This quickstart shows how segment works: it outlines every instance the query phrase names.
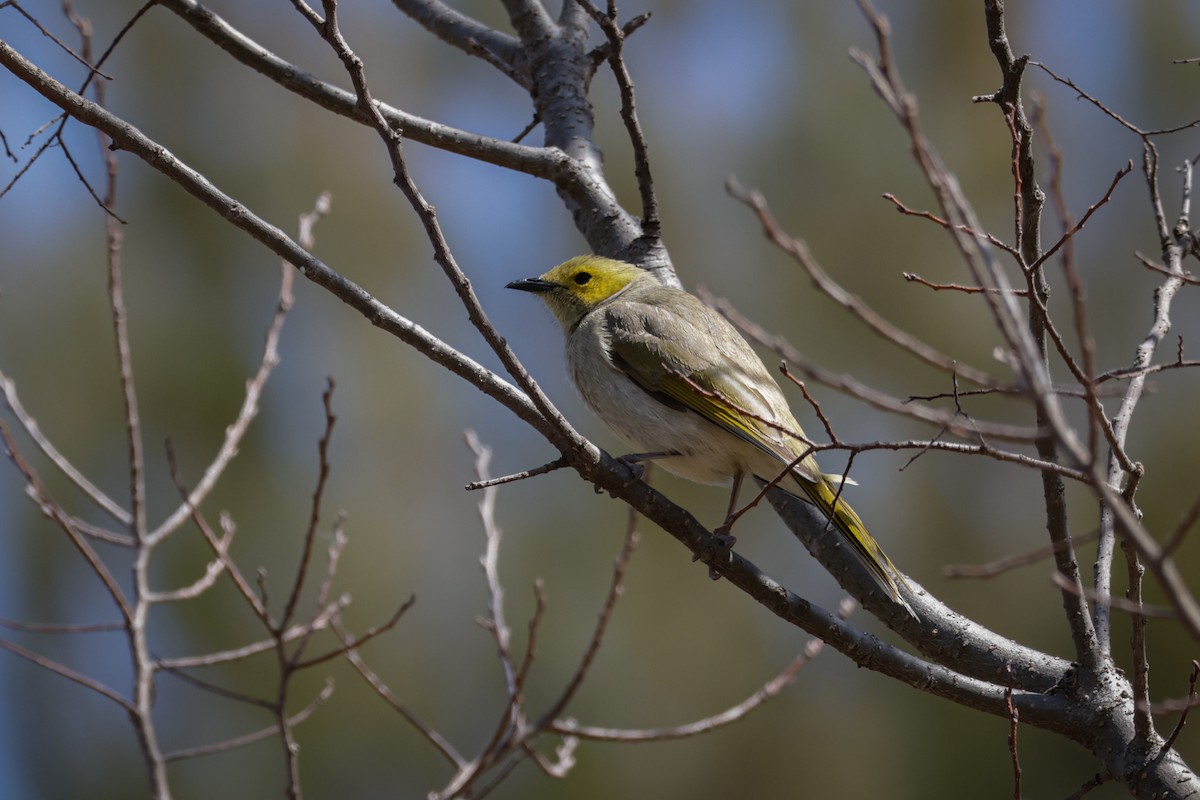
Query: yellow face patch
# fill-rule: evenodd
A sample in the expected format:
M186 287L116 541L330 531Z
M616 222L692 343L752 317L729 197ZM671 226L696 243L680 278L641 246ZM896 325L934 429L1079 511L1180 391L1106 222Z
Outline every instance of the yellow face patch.
M628 286L632 281L644 274L642 270L632 265L597 256L580 256L563 263L541 276L542 280L558 285L577 298L586 308L591 308L609 298Z

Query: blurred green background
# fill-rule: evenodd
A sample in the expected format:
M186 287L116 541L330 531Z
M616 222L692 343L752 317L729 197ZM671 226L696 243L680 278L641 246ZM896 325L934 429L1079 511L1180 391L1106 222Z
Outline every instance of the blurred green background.
M726 175L763 190L786 229L806 239L827 271L889 319L964 361L1004 374L991 356L998 339L978 298L934 293L903 281L906 270L936 281L969 282L947 237L929 223L900 217L880 195L890 191L916 209L932 205L900 131L846 51L874 44L854 3L692 1L622 5L623 15L654 11L626 48L664 215L665 238L685 286L704 285L829 367L903 397L949 390L945 379L895 350L817 294L797 267L763 240L754 217L722 190ZM556 455L539 436L478 392L379 331L326 293L299 280L276 371L240 455L204 509L211 520L226 509L240 528L233 554L247 573L262 565L277 609L295 567L316 474L325 380L337 381L326 521L344 508L350 539L335 586L354 597L345 619L362 631L414 593L417 605L364 655L404 702L469 756L487 741L506 700L492 641L476 623L487 603L478 557L483 549L464 428L495 449L496 474L537 466ZM333 212L317 229L317 256L450 344L498 370L436 265L373 132L318 110L239 65L165 10L151 10L109 62L109 106L266 219L289 231L323 189L333 192ZM737 724L700 738L648 745L581 744L576 768L560 783L523 764L493 797L1012 796L1007 724L879 677L826 650L785 693ZM176 505L162 444L169 439L194 482L236 413L276 299L277 259L133 157L120 157L129 320L147 449L152 523ZM126 449L105 289L102 216L59 152L49 152L0 203L0 366L52 440L108 494L127 497ZM723 582L713 583L675 541L647 524L603 650L569 713L586 725L653 727L684 723L740 702L802 649L805 638ZM983 562L1045 543L1038 475L992 461L929 453L901 472L911 454L878 452L855 460L853 503L902 569L964 614L1032 646L1069 658L1071 646L1046 562L983 583L942 578L944 564ZM556 324L533 300L502 287L587 249L549 184L410 143L408 160L492 319L565 414L604 448L622 450L566 383ZM500 563L515 644L523 649L536 578L543 578L548 603L528 695L535 714L556 696L578 662L602 602L625 526L626 510L565 471L504 487L496 512L506 534ZM1198 68L1169 62L1195 56L1200 6L1181 0L1142 3L1108 0L1009 1L1010 40L1147 129L1179 125L1197 116ZM995 106L969 102L1000 84L983 28L982 3L880 2L894 24L897 65L919 100L924 127L994 234L1012 238L1009 135ZM8 654L0 658L0 783L2 796L124 798L145 793L144 766L126 716L114 705ZM378 97L419 116L509 139L530 117L529 98L490 67L443 45L382 0L342 4L343 25ZM332 675L337 692L297 733L309 797L419 797L449 780L447 763L342 664L300 679L297 709ZM1155 279L1132 255L1159 253L1143 178L1129 176L1076 242L1101 370L1126 365L1149 326ZM41 622L111 622L117 615L66 540L27 500L15 469L0 465L0 617ZM1130 453L1148 468L1138 498L1150 530L1164 536L1196 495L1195 374L1178 371L1155 378L1130 432ZM1044 94L1048 127L1065 154L1064 194L1076 218L1103 194L1118 167L1141 158L1140 140L1031 68L1026 91ZM208 598L159 610L151 621L155 652L175 656L238 646L261 636L225 582ZM172 767L177 797L279 797L285 784L278 740ZM268 725L264 712L201 694L166 675L159 681L158 718L165 749L203 744ZM287 3L213 1L214 9L280 55L341 86L348 83L334 57ZM740 522L738 549L813 602L835 608L842 593L764 508ZM1098 769L1082 748L1023 725L1019 743L1027 798L1064 797ZM5 635L127 692L129 663L122 637ZM928 436L933 432L818 386L814 392L843 438L860 441ZM592 89L609 181L635 213L637 194L611 76L602 71ZM1172 623L1153 622L1150 643L1155 698L1182 696L1195 647ZM17 148L54 113L31 89L0 73L0 128L23 164L33 147ZM70 85L79 85L83 70L10 9L0 11L0 36ZM196 531L186 529L163 551L154 580L160 589L194 580L208 558ZM1200 151L1200 135L1188 131L1160 142L1168 215L1177 213L1180 163ZM659 475L655 484L711 525L721 518L726 494ZM77 0L103 48L139 5L125 0ZM204 678L264 695L273 692L271 661L203 672ZM71 512L100 518L19 436L17 441ZM72 123L65 137L92 182L103 178L92 133ZM1200 341L1196 292L1178 297L1172 333ZM76 41L54 2L22 4L65 41ZM1096 526L1095 502L1070 486L1074 531ZM455 7L504 27L499 3L457 2ZM1019 408L979 403L967 408L1028 424ZM1118 614L1113 642L1124 665L1128 627ZM1063 329L1070 328L1060 273L1052 269ZM1178 553L1185 572L1196 578L1194 540ZM1200 744L1185 730L1178 746L1195 765ZM105 549L121 580L129 574L124 554ZM897 641L860 611L853 621ZM1088 797L1125 796L1109 784ZM20 168L5 160L0 182Z

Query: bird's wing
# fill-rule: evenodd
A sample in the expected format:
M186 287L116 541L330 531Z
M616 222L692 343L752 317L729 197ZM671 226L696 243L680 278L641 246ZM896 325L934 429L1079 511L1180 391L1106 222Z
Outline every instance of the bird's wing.
M604 315L604 336L610 362L654 398L676 409L694 411L723 429L760 449L784 465L792 463L808 447L804 442L777 429L782 426L802 435L779 389L756 354L731 325L698 302L686 314L667 311L658 304L627 301ZM887 594L914 617L918 616L899 590L905 580L867 530L858 515L840 495L840 475L835 480L821 474L811 454L793 467L802 493L829 518ZM685 349L671 344L683 338L687 341L708 341L717 347Z
M787 403L758 357L725 320L703 305L695 314L684 315L665 310L660 306L626 301L619 310L606 311L605 324L606 343L611 363L656 399L678 410L689 409L787 465L803 452L804 444L783 430L801 431L789 414L781 415L779 409ZM672 343L681 339L716 344L711 355ZM806 464L797 466L802 475L810 472Z

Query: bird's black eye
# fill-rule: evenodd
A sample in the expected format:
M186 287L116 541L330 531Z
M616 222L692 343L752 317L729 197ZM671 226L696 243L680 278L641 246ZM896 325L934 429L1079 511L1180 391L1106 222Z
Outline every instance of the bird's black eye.
M574 279L575 283L582 286L588 283L592 277L591 273L584 271L582 271L575 274Z

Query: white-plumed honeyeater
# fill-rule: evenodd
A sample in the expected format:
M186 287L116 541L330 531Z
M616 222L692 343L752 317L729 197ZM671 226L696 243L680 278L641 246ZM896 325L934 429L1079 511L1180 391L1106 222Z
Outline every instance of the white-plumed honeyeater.
M589 254L571 259L536 278L513 281L507 287L539 294L564 328L569 373L588 406L622 438L676 475L706 484L734 483L727 523L732 519L739 482L748 474L770 482L788 470L779 487L819 508L889 597L917 617L900 591L905 581L839 491L841 478L821 473L803 433L780 388L754 350L727 320L686 291L666 286L637 266Z

